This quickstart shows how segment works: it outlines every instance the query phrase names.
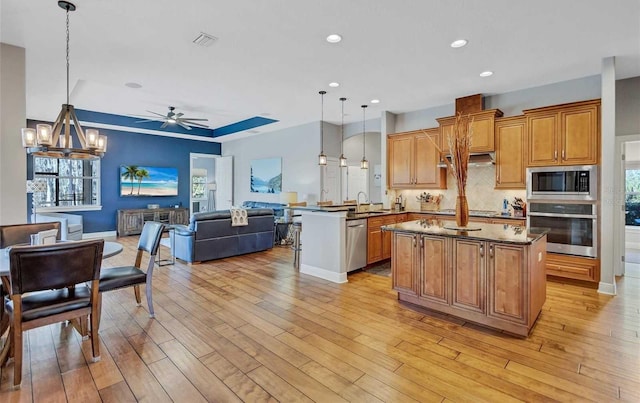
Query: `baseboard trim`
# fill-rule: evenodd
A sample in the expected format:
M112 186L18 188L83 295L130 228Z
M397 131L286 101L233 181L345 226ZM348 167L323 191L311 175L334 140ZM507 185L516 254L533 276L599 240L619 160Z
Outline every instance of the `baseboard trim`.
M83 233L82 239L96 239L115 240L117 237L117 231L105 231L103 232Z
M335 283L347 283L347 273L339 273L316 267L304 264L301 264L300 269L300 273L307 274L312 276L321 278Z
M600 282L599 285L598 289L598 293L610 295L616 295L617 293L616 284L614 283L608 283Z

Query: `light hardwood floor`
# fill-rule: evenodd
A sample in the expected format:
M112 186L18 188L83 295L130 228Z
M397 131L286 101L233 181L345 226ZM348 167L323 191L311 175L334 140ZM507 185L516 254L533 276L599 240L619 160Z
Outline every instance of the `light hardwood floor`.
M619 296L611 298L586 288L549 282L547 302L530 337L519 339L448 317L421 313L400 306L387 278L362 272L350 275L348 284L339 285L296 273L292 266L292 250L278 247L271 251L190 266L179 261L173 266L157 267L154 276L155 321L148 318L146 306L137 308L131 288L105 294L100 332L102 361L91 364L91 344L65 325L58 324L26 332L22 389L12 391L12 363L3 368L0 386L0 402L35 401L111 402L142 401L162 402L233 401L319 401L330 402L353 401L495 401L640 401L640 279L628 278L618 281ZM120 238L125 247L123 254L104 260L104 268L132 263L137 237Z

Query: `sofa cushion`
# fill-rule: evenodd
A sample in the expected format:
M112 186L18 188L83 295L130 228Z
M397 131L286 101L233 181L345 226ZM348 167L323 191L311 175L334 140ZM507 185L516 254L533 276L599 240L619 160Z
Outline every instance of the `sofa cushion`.
M68 224L68 233L70 233L81 232L83 228L83 225L81 224Z

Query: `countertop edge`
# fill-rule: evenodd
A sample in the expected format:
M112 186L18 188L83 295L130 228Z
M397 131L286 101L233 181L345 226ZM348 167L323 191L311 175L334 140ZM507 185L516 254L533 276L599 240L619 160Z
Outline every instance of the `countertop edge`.
M395 228L389 225L381 226L381 230L390 232L409 233L422 234L426 235L475 240L482 240L499 243L519 245L530 245L538 241L547 234L548 230L541 233L527 234L527 236L531 236L531 238L523 241L504 239L500 239L488 237L483 237L481 231L466 231L467 235L462 234L461 231L453 232L453 231L446 233L429 231L428 229L420 230L400 228ZM484 224L487 225L504 225L502 224Z

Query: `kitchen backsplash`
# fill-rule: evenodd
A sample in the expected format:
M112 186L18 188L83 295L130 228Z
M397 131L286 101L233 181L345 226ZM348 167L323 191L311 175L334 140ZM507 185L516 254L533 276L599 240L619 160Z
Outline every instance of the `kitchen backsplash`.
M488 210L501 212L504 197L512 202L515 197L526 198L526 190L517 190L495 189L495 166L491 166L473 167L469 167L466 191L468 204L470 210ZM420 202L415 198L420 194L424 192L434 195L439 194L443 194L443 199L440 205L440 209L455 209L457 193L455 180L451 174L449 174L447 180L448 189L400 190L389 190L388 197L390 206L392 206L396 198L401 194L406 201L404 206L408 210L420 210Z

